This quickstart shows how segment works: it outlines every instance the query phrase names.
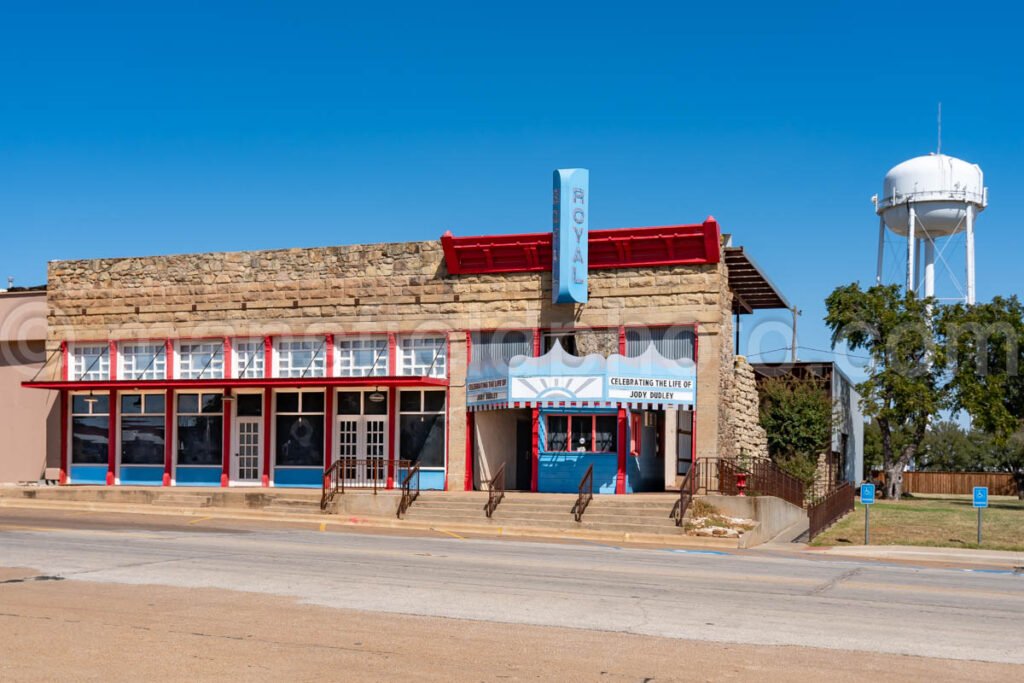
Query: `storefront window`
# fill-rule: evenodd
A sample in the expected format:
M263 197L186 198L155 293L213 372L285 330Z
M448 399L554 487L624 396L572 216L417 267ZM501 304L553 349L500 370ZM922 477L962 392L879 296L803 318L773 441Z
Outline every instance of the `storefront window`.
M325 377L325 358L326 338L300 340L280 341L277 348L278 354L278 376L288 378Z
M693 326L681 326L660 327L648 328L627 328L625 332L626 340L626 355L630 357L636 357L641 355L653 344L657 351L664 357L677 360L694 358L694 331Z
M71 363L71 378L76 381L101 381L110 379L110 350L108 344L101 345L75 346L70 349Z
M164 463L165 425L164 417L165 405L164 394L122 394L121 399L121 464L126 465L155 465Z
M109 398L107 394L91 395L71 395L71 464L107 464L109 457Z
M119 346L119 356L121 367L120 378L130 380L155 380L164 379L166 375L166 345L162 343L140 343L123 344Z
M260 340L247 340L245 341L236 341L233 346L233 353L236 378L264 378L264 342Z
M346 377L377 376L384 376L388 374L388 343L386 338L374 339L342 339L337 343L339 376Z
M276 462L277 466L298 467L322 467L324 462L323 450L324 446L324 392L277 392L276 397Z
M399 373L404 376L419 376L446 377L446 356L447 340L443 337L418 337L400 339Z
M562 452L569 451L607 453L617 452L618 432L617 415L548 415L547 420L547 436L546 443L548 452Z
M224 377L223 342L204 342L202 343L180 343L178 349L179 377L183 379L220 379Z
M445 391L402 391L399 399L400 409L399 425L400 431L400 458L419 464L425 468L443 468L445 464Z
M223 450L223 396L218 393L191 393L177 395L177 465L221 465Z

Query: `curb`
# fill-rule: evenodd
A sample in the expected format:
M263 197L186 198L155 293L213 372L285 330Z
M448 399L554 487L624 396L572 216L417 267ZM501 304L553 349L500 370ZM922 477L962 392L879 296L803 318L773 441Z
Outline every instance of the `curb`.
M440 527L436 523L350 515L310 514L299 513L275 514L260 510L236 510L221 508L160 506L155 509L153 505L99 503L0 498L0 508L53 509L161 516L174 515L215 519L320 524L328 526L390 529L440 532L448 535L462 533L497 538L511 538L594 541L635 543L670 548L692 548L726 550L738 550L738 540L703 537L682 536L677 539L656 534L643 534L564 529L553 529L462 524Z

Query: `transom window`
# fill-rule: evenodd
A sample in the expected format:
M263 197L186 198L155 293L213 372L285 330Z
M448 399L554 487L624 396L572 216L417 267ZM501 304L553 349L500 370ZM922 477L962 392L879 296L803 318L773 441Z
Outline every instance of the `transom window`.
M406 390L399 393L399 444L400 458L414 463L418 462L423 468L443 468L445 464L445 420L446 392L442 390Z
M108 344L74 346L71 350L71 359L72 379L78 381L95 381L108 380L110 376L110 349Z
M672 326L670 327L638 328L627 328L625 332L626 340L626 356L635 357L642 355L652 344L663 357L676 360L687 359L692 360L694 356L694 330L692 326Z
M220 379L224 377L224 350L222 341L212 342L191 343L185 342L179 344L178 349L179 377L185 379Z
M162 342L156 343L127 343L119 345L119 356L121 368L120 378L130 380L157 380L166 378L166 345Z
M324 337L315 339L293 340L283 340L278 343L278 376L290 378L319 377L325 377L325 353L326 341Z
M233 343L233 353L235 369L235 376L239 378L264 378L265 349L263 340L240 340Z
M546 446L548 452L583 452L606 453L617 452L618 441L617 436L618 428L616 415L549 415L546 422L547 430Z
M275 425L276 465L287 467L322 467L324 462L323 450L324 446L325 395L323 391L308 392L282 391L275 394Z
M223 396L219 393L183 393L177 395L177 462L179 466L200 465L210 466L222 464L223 442Z
M376 338L372 339L342 339L337 342L339 376L346 377L377 376L384 376L388 374L388 343L386 338Z
M71 464L107 464L109 456L108 444L109 432L109 395L104 393L100 395L75 394L71 396Z
M164 417L165 405L165 394L122 394L120 398L121 410L121 464L126 465L158 465L164 463L165 425Z
M445 337L412 337L400 339L399 352L399 374L406 376L446 377L446 355L447 341Z

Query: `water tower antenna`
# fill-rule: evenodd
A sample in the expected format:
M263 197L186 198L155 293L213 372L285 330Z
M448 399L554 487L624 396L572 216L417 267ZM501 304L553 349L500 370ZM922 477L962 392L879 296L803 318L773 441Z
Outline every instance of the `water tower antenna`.
M938 103L938 109L937 126L938 130L937 143L937 154L941 156L942 128L942 104L940 100Z

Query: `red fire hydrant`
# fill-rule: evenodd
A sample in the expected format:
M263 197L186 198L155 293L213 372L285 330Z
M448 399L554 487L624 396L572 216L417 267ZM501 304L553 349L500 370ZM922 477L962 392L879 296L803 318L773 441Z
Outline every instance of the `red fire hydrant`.
M746 481L747 475L745 472L736 472L736 485L738 492L737 496L745 496Z

